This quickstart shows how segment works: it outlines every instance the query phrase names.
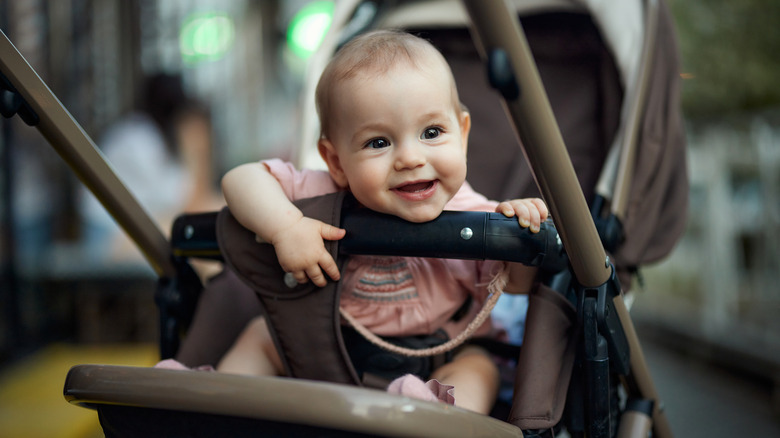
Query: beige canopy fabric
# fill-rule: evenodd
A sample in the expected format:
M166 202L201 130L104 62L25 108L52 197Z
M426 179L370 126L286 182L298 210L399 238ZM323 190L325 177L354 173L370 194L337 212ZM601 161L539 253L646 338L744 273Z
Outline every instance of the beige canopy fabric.
M626 241L615 254L616 264L623 267L637 266L659 260L668 255L682 235L687 221L689 187L687 166L685 130L680 101L679 57L673 18L665 4L661 4L655 51L653 56L647 102L640 130L635 169L624 226Z
M640 70L643 27L641 0L622 2L619 8L605 8L601 2L587 0L517 1L520 19L586 199L590 203L609 151L623 122L620 111L625 111L626 86L634 86ZM659 1L659 14L646 101L639 125L634 174L630 182L629 200L623 220L625 240L613 256L624 288L630 287L630 272L643 264L656 261L668 255L685 230L688 190L684 127L681 113L678 51L673 21L666 5ZM473 124L469 142L469 181L477 191L498 200L539 195L533 177L495 91L488 86L484 66L473 45L460 4L455 2L447 7L448 0L402 3L377 21L377 26L402 27L429 39L443 52L453 70L462 100L470 110ZM325 40L324 48L312 62L311 73L315 73L325 64L341 32L333 28ZM359 1L342 1L333 27L343 26ZM301 164L317 167L319 160L302 148ZM425 7L446 11L439 14L422 13ZM304 142L314 144L313 140L304 138Z

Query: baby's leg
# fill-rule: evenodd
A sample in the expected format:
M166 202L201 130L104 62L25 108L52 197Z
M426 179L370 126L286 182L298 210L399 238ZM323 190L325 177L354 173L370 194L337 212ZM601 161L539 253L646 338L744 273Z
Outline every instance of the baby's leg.
M454 386L455 405L467 409L484 414L489 414L497 396L500 379L498 368L486 351L476 346L467 346L458 353L452 361L435 370L431 376L432 379L436 379L445 384Z
M265 321L263 317L256 317L249 323L230 349L220 361L217 367L217 371L227 373L260 376L276 376L284 374L282 363L274 344Z

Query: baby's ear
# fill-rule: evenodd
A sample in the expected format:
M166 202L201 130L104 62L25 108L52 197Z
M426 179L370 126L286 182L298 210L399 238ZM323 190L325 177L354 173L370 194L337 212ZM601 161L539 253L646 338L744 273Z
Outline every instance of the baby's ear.
M460 115L460 125L462 140L463 149L464 155L467 151L468 147L468 139L471 127L471 119L469 111L463 110Z
M348 188L348 183L335 147L328 139L323 137L318 142L318 150L322 158L325 162L328 168L330 174L339 187L344 188Z

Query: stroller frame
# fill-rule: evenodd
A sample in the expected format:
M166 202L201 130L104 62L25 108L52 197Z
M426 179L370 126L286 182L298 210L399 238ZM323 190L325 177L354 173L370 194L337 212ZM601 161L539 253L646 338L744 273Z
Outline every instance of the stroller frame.
M488 64L492 84L501 94L506 110L515 126L538 185L549 207L567 252L576 286L584 354L585 395L582 402L586 408L585 437L610 437L609 377L616 371L622 375L629 397L647 402L636 404L641 410L623 415L619 434L626 437L645 436L651 426L655 437L672 436L614 273L579 185L522 30L505 2L493 1L463 0L472 22L475 41ZM4 80L3 88L14 96L13 105L2 112L7 118L17 113L29 124L38 129L137 244L160 277L157 299L161 312L161 341L163 357L171 357L179 333L186 325L198 298L182 292L199 288L200 284L183 257L173 257L168 240L112 171L92 141L4 35L0 40L0 68ZM113 368L87 365L73 368L66 383L66 398L72 403L115 410L118 405L204 412L250 418L272 419L335 428L343 426L332 422L332 418L319 422L297 415L283 415L277 410L262 413L240 408L250 403L249 398L240 398L220 411L193 402L188 395L177 401L154 395L170 381L173 387L201 385L227 397L235 396L237 388L225 389L231 383L246 388L250 379L232 376L179 373L162 370ZM479 426L484 436L518 436L523 434L516 427L468 412L404 399L404 420L421 417L420 423L405 432L377 421L351 429L357 433L445 436L463 433L465 429L456 427L461 421ZM362 402L394 404L393 396L370 392L371 401L366 401L365 391L342 388L338 385L306 383L317 386L334 397L358 400L348 405L354 408ZM631 141L625 139L615 186L625 190L631 175ZM425 427L426 415L443 415L444 423L456 426L441 434ZM138 385L149 395L127 399L119 394L129 386ZM280 392L299 384L281 379L269 385L281 384ZM612 213L620 217L623 199L612 203ZM652 11L656 6L657 0L648 0L646 7ZM654 13L648 13L648 29L652 29ZM641 88L632 98L641 103ZM254 390L262 392L270 388L264 384ZM118 382L117 376L127 377L128 381ZM198 255L198 251L189 252L184 255ZM207 251L213 257L213 247Z

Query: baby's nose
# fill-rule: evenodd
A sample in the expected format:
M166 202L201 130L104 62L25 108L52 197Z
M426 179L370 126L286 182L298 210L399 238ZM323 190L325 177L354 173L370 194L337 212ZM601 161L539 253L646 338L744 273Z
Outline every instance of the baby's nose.
M425 165L427 161L423 150L419 145L412 143L406 143L399 146L396 150L395 170L411 169Z

